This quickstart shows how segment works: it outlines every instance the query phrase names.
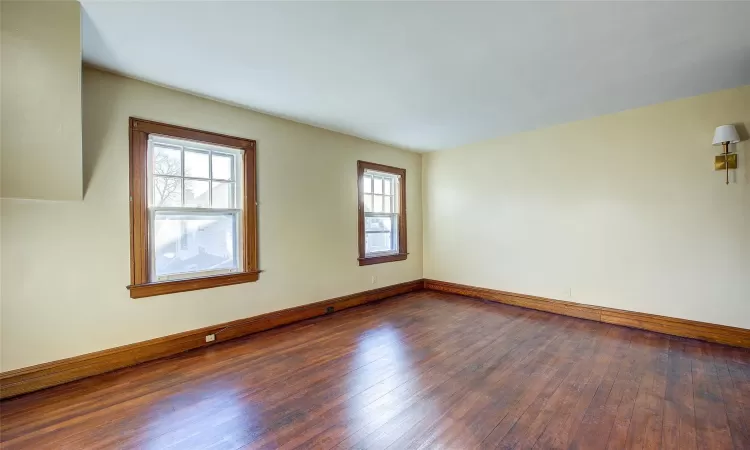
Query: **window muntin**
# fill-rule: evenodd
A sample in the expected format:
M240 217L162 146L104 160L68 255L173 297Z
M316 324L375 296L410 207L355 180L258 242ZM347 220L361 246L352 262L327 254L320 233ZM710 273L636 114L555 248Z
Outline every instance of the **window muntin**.
M242 233L243 225L241 160L242 150L152 134L148 140L148 204L150 269L150 282L159 282L229 274L243 271L243 251Z

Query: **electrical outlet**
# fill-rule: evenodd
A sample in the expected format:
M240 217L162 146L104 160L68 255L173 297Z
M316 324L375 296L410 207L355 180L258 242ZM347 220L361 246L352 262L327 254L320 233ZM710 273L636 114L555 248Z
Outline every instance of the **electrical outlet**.
M376 284L377 280L377 276L372 276L371 280L371 284Z
M215 334L210 334L205 336L205 341L207 342L211 342L215 341Z

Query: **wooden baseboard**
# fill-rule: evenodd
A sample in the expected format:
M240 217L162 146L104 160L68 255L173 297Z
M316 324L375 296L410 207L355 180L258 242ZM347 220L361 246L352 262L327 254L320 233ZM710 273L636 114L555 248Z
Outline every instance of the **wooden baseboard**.
M336 311L423 289L423 279L354 294L221 324L88 354L6 372L0 373L0 398L7 398L130 366L152 360L177 354L189 350L244 336L327 314L330 306ZM207 334L216 334L216 341L209 343L204 342Z
M336 311L423 289L427 289L486 300L574 317L740 347L750 348L750 330L740 328L576 303L434 280L425 279L408 282L243 319L106 350L6 372L0 373L0 399L11 397L168 356L327 314L330 306ZM216 334L216 341L207 344L204 337L209 334Z
M471 297L548 312L661 333L739 347L750 348L750 330L746 329L669 317L569 302L509 292L426 279L424 285L426 289Z

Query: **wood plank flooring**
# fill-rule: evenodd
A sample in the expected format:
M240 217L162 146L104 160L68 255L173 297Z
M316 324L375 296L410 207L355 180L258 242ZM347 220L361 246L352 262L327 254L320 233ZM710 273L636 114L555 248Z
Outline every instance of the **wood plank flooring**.
M0 440L4 449L275 449L279 448L370 449L572 448L577 449L671 448L678 449L750 449L750 351L438 293L421 291L275 330L0 402Z

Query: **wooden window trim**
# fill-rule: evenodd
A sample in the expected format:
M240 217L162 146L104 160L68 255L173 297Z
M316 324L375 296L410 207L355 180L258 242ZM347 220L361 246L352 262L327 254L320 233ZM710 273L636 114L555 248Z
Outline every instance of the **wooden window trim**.
M256 141L130 117L130 230L131 252L131 283L128 287L132 299L257 281L259 277L257 243ZM241 149L243 150L242 170L244 175L243 202L243 222L244 266L242 272L216 276L200 277L189 279L158 282L150 282L149 276L148 195L147 183L148 177L148 141L150 133Z
M406 170L390 166L362 161L357 161L357 168L358 190L358 242L359 256L358 261L361 266L406 260L408 255L407 248L406 182ZM366 170L372 170L400 176L399 189L399 249L398 253L381 256L366 257L365 236L364 183L364 174Z

